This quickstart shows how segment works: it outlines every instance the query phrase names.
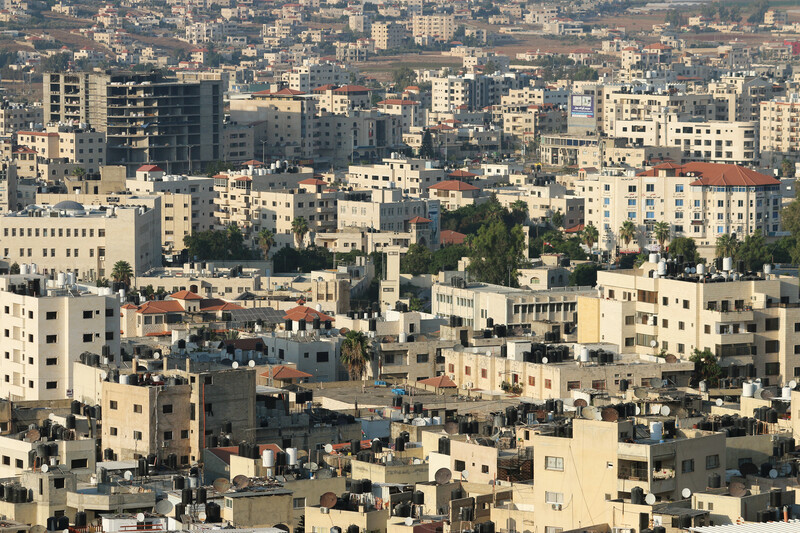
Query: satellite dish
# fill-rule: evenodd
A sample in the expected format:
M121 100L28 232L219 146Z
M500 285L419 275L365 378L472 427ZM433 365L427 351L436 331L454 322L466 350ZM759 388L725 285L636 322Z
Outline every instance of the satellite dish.
M437 484L442 485L450 482L452 478L452 473L449 468L444 467L437 470L434 476L434 478Z
M614 422L618 420L619 414L617 410L611 407L607 407L602 410L601 415L602 420L609 422Z
M205 521L207 517L207 515L204 511L200 511L198 514L198 519L202 521Z
M542 359L542 363L545 364L546 364L550 361L549 360L547 357L543 357Z
M450 435L457 434L458 432L458 425L455 421L450 421L445 423L444 428L445 432Z
M660 409L660 414L663 416L669 416L671 411L670 410L669 406L665 405L663 405Z
M34 442L38 441L41 437L41 433L36 429L31 429L26 432L25 437L28 441Z
M215 480L212 485L215 490L219 493L224 493L230 489L231 483L225 478L220 477Z
M777 470L773 468L774 469L770 469L769 473L769 477L772 479L776 479L778 476L778 472Z
M333 508L336 504L338 499L336 494L333 492L326 492L320 496L320 507L327 508Z
M574 406L576 407L580 407L580 408L588 406L588 402L584 399L583 398L579 398L574 401Z
M241 474L233 477L233 486L237 489L244 489L250 485L250 480L246 475Z
M598 411L595 407L587 406L581 409L581 417L588 420L595 420L598 415Z
M46 473L49 471L49 467L48 464L44 463L41 467L41 471L44 473Z
M412 526L414 522L414 520L411 516L405 518L404 522L406 526Z
M256 364L254 360L249 360L248 363L248 367L253 368L257 365Z
M646 389L642 388L638 388L634 389L634 396L638 399L646 399L648 395Z
M742 476L755 475L759 472L758 468L754 463L750 462L746 462L739 465L739 470Z
M167 499L162 499L155 505L154 510L157 514L162 515L166 515L170 513L174 509L174 505Z
M467 470L464 470L460 472L460 474L463 480L467 480L469 476L469 474Z
M640 415L641 414L641 410L639 406L635 406L635 413L636 415Z
M130 481L133 479L133 474L130 470L126 470L128 471L125 471L123 476L125 480Z
M773 393L769 390L767 389L761 389L759 395L761 400L770 400L774 397Z
M645 502L649 505L651 505L655 504L656 500L656 496L652 493L648 493L645 498Z
M672 354L667 354L665 358L665 362L669 364L673 364L678 362L678 360L676 356Z
M652 340L651 339L650 346L654 348L657 347L658 343L656 340Z
M797 388L797 384L798 384L796 380L791 380L788 385L793 390Z
M140 513L137 514L136 517L137 522L144 522L145 520L145 514L140 512Z
M791 474L792 468L791 464L789 463L784 463L781 467L781 473L785 476L787 476Z
M682 489L681 494L684 499L687 499L691 497L692 493L691 489L687 488Z
M653 388L663 388L665 384L663 379L657 378L652 378L649 382L650 386Z
M236 361L235 360L232 364L232 368L235 370L236 369L238 369L239 365L240 364Z
M721 398L718 398L715 402L716 406L720 407L723 406L724 402L725 401Z
M162 354L158 351L155 351L153 354L153 359L157 360L160 359L161 355Z
M729 494L734 497L742 497L746 495L747 490L744 484L740 481L733 481L730 485L729 490Z
M333 452L333 446L329 443L324 445L324 451L329 454Z

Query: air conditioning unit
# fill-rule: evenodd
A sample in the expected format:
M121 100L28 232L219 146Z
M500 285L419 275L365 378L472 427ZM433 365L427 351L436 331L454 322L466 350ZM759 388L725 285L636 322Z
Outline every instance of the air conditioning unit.
M551 506L553 510L558 511L562 510L562 504L556 503Z
M448 374L449 379L454 380L455 380L455 374Z

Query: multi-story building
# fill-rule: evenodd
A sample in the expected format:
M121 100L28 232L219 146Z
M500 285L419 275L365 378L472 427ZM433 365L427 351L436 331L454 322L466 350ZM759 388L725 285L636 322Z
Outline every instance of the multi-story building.
M222 107L222 81L217 79L204 79L192 82L165 77L159 74L80 72L76 73L45 73L44 85L50 97L45 102L44 114L46 123L76 120L106 134L107 150L105 156L107 164L124 164L131 175L141 164L158 164L170 172L190 172L200 169L204 164L221 159L223 118Z
M546 178L540 178L530 184L526 184L513 188L498 188L494 192L501 205L508 208L517 201L521 201L527 204L528 208L527 215L529 220L539 223L549 221L553 213L560 212L563 216L563 227L569 229L584 223L584 198L567 193L567 188L562 184Z
M604 90L596 99L597 105L598 124L602 124L602 131L608 133L614 131L614 121L619 120L643 120L651 118L653 114L664 111L664 108L676 109L692 117L708 120L721 119L726 120L727 116L717 116L714 97L709 94L682 93L674 91L665 91L657 93L651 90L640 92L633 92L628 86Z
M449 42L453 39L457 27L453 15L414 15L411 22L412 34L415 40L420 39Z
M283 81L287 84L289 89L293 91L299 91L303 93L307 93L316 88L326 85L346 85L350 80L353 71L349 68L336 62L328 61L314 63L309 63L297 66L290 71L283 74Z
M760 138L761 164L778 169L785 158L795 162L800 161L800 98L791 97L774 99L760 103Z
M16 401L66 399L72 395L73 379L73 365L84 351L113 358L120 354L119 302L116 297L67 291L63 288L47 289L47 277L34 274L0 276L0 308L4 309L3 320L5 335L3 345L4 357L1 371L0 395Z
M758 159L758 121L710 121L694 118L671 112L658 112L643 120L632 120L619 119L614 122L614 130L608 133L617 140L624 140L628 145L643 146L678 147L682 152L682 160L687 160L744 165L754 164Z
M695 350L709 350L717 356L722 367L755 365L755 374L773 385L786 383L800 372L800 354L796 353L795 328L800 326L796 278L767 275L748 280L732 279L717 283L703 283L704 276L687 276L683 278L652 276L659 268L657 264L647 262L639 269L598 273L598 284L601 288L599 295L583 295L578 301L578 342L609 342L631 352L651 355L662 351L686 360ZM738 375L747 376L743 369Z
M371 90L366 87L358 85L344 85L340 87L333 85L326 85L313 89L312 93L317 100L317 108L319 113L346 114L355 109L371 109Z
M429 222L425 226L428 231L427 236L422 237L422 245L434 245L439 243L439 200L431 199L423 199L403 198L402 192L398 189L387 188L362 192L358 191L347 194L338 200L338 210L337 223L339 231L351 227L378 229L382 231L408 232L419 228L410 221L421 217Z
M43 109L41 105L28 105L9 102L3 99L0 103L0 135L9 135L24 129L30 129L43 122Z
M394 22L383 22L377 21L372 23L371 32L371 37L374 42L374 46L376 50L388 50L398 48L402 45L405 39L405 30L403 26Z
M714 96L718 117L724 116L723 120L734 121L759 121L761 102L769 101L785 93L783 86L772 82L760 77L737 75L735 76L722 76L719 81L708 83L708 92Z
M400 124L403 133L410 132L412 128L418 128L424 126L424 111L420 103L414 100L400 99L388 99L377 102L377 109L383 113L389 115L394 115L401 118Z
M37 264L45 274L64 271L75 273L79 279L92 280L109 277L116 261L128 261L135 275L161 264L161 217L159 209L142 206L99 206L88 209L77 202L65 201L51 206L32 206L21 211L0 216L0 229L3 257L10 262Z
M739 166L705 163L688 163L684 165L665 163L635 175L617 176L601 174L576 184L576 193L585 198L585 221L595 226L599 233L598 248L612 252L616 247L625 248L617 234L624 221L631 221L637 226L637 234L626 248L636 251L642 247L658 249L652 230L655 222L664 221L670 223L671 237L689 237L695 239L700 254L713 257L717 236L734 233L741 238L759 231L769 237L780 231L781 192L778 179Z
M203 22L196 22L192 24L188 24L185 29L185 40L192 44L199 44L213 42L219 42L224 41L228 31L228 24L221 21L207 21Z
M316 146L316 161L333 165L340 165L357 160L375 161L388 156L395 150L403 147L402 136L401 117L370 110L352 110L347 115L335 114L323 114L316 118L316 131L318 135Z
M37 159L54 160L63 160L73 164L90 174L96 174L105 163L106 153L106 138L105 133L89 128L83 128L58 124L60 125L48 125L44 131L18 131L17 136L17 143L32 149L36 152ZM51 181L62 177L60 176L44 176L40 176Z
M381 164L362 166L350 166L346 177L347 183L355 188L366 189L373 189L396 188L411 196L419 196L425 192L428 187L445 179L445 173L443 169L434 167L431 161L420 159L408 159L394 153L394 157L384 159Z

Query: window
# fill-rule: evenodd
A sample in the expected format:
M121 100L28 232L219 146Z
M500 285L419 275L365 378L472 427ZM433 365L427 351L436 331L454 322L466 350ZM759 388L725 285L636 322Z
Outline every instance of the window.
M46 313L46 320L53 320L57 319L57 312L53 311L49 311L47 312Z
M188 439L189 437L189 430L181 430L181 439Z
M142 413L142 405L138 404L134 404L133 407L133 412L136 413Z
M683 321L679 321L678 324L678 329L680 330L684 330L685 328L685 323Z
M136 440L142 440L142 432L138 431L134 431L133 434L133 439Z
M690 473L694 472L694 460L692 459L682 460L682 473Z
M689 300L683 300L683 307L684 309L688 309L690 308L689 304Z
M592 388L596 390L605 390L606 388L606 381L604 380L593 380L592 383Z
M329 361L329 354L326 350L325 352L317 352L316 354L316 358L318 363L327 362Z
M86 319L91 319L93 316L93 312L90 310L84 310L83 313L83 318Z
M464 471L466 468L465 462L462 460L455 460L454 464L454 468L456 472Z
M303 497L299 498L293 498L293 508L296 509L300 509L305 507L305 503L306 499Z
M46 343L49 344L53 344L57 342L57 335L47 335L46 338Z
M682 184L676 184L675 187L675 191L676 193L680 193L684 192L684 185Z
M166 441L172 440L173 434L173 432L171 431L165 431L164 434L163 440Z
M416 359L417 363L427 363L429 358L427 353L421 353L416 355Z
M776 362L772 362L770 363L766 363L765 366L765 374L768 375L776 375L780 374L780 363Z
M484 473L489 473L489 469L488 465L482 465L481 468L481 472Z
M546 456L545 459L545 470L561 471L565 470L564 469L564 462L562 457Z
M110 435L113 436L117 436L118 434L118 429L115 427L110 427Z
M563 493L546 491L545 494L545 502L548 504L563 504Z
M535 386L535 377L533 376L529 376L528 379L528 385L531 386Z
M550 389L552 388L552 384L550 379L545 379L545 387L546 389Z
M173 412L173 408L172 404L166 404L162 406L162 411L164 414L168 414Z
M635 319L634 315L627 315L629 316L625 316L625 325L634 325L635 323Z
M118 405L117 401L111 400L110 403L110 409L112 410L116 410L118 409Z
M714 455L710 455L706 457L706 468L707 470L711 469L715 469L719 467L720 465L719 455L715 454Z
M465 366L464 374L468 376L471 375L471 367L469 366Z
M779 350L779 346L780 342L777 340L767 340L769 341L765 341L765 353L777 353Z
M70 468L73 469L87 468L88 466L88 460L85 458L81 459L72 459L70 463Z
M46 389L50 389L50 390L59 388L58 387L58 382L56 381L48 381L50 382L46 382Z
M488 374L487 369L483 368L485 369L481 369L481 378L486 379Z
M92 342L93 338L93 335L90 333L83 335L83 342L86 343L88 342Z
M778 331L780 328L780 318L766 318L765 321L765 331Z

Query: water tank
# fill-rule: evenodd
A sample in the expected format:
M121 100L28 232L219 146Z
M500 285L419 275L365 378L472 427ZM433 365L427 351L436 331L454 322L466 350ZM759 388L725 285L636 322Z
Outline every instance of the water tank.
M192 496L192 492L191 488L183 488L181 491L181 503L185 506L191 505L193 497Z
M621 379L619 384L619 388L620 392L626 392L628 389L629 383L627 379Z
M745 382L742 386L743 388L742 392L742 396L745 397L752 398L754 395L757 388L757 384L749 382Z
M262 466L268 468L273 468L275 465L275 455L273 449L265 449L262 454Z
M217 523L221 522L221 508L217 503L213 502L208 502L205 507L206 517L206 523Z
M708 487L711 488L720 488L721 486L721 476L717 473L712 473L712 474L708 476Z
M640 487L636 486L631 488L631 503L635 505L644 505L644 490Z
M652 422L650 425L650 439L654 441L661 441L663 437L663 423L659 422Z
M78 400L73 400L70 405L71 409L71 411L70 409L71 414L76 415L80 414L81 410L81 402L77 401Z
M589 348L585 346L581 348L580 355L580 362L589 362L590 360L590 353Z
M772 265L769 263L765 263L763 266L763 271L765 275L770 275L772 271Z
M421 491L414 491L412 494L412 503L415 505L423 505L424 503L424 493Z
M722 263L722 270L728 272L732 271L733 269L733 258L731 257L724 257Z
M784 386L782 389L782 398L785 400L791 400L791 396L792 388L788 386Z
M66 418L66 428L69 429L75 429L76 425L76 418L74 414L68 414Z
M769 502L770 507L778 508L782 506L782 492L779 488L778 490L774 490L770 491L769 496Z
M185 481L184 477L180 476L174 476L172 480L173 488L173 490L183 490L185 486Z
M399 343L403 343L407 342L407 334L404 332L400 332L399 335Z
M658 254L654 253L650 253L648 257L649 264L650 263L656 264L658 261Z
M196 493L196 500L197 504L201 504L205 505L207 500L207 491L205 487L198 487Z
M86 513L82 511L76 512L74 524L76 528L86 527L87 523L87 517Z
M298 452L297 448L288 448L286 449L287 455L287 464L290 466L296 466L297 464L297 456Z
M659 276L663 277L667 275L667 262L663 259L658 263L658 267L657 271Z
M701 263L698 263L696 267L696 270L697 274L701 275L705 275L706 271L706 268L705 264Z

